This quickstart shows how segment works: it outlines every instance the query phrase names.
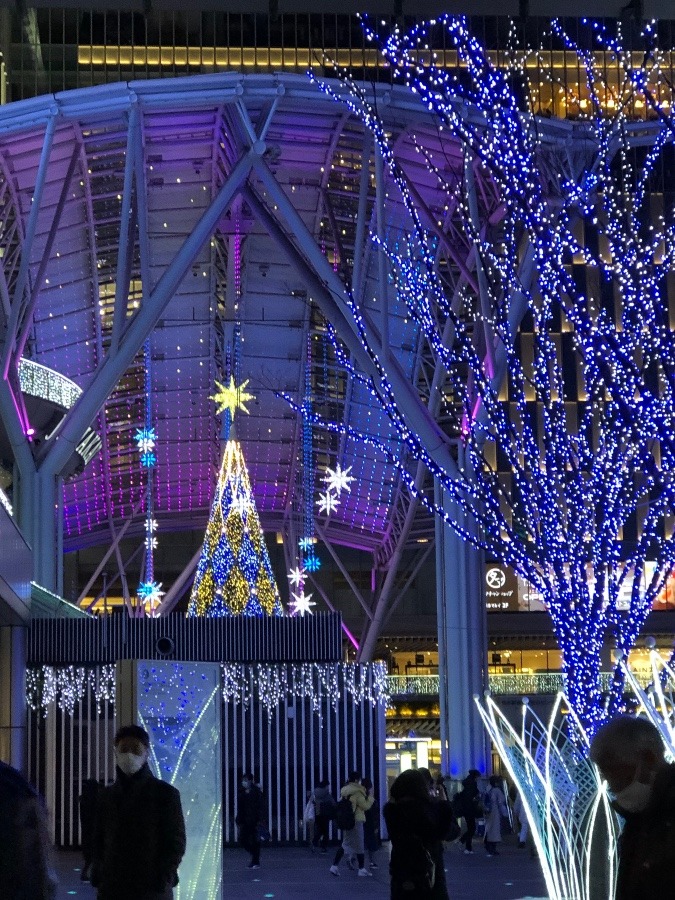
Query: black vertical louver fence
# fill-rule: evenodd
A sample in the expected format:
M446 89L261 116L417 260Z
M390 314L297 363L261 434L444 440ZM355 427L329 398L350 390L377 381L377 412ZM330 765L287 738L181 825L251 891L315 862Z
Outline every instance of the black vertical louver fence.
M177 613L161 618L132 619L125 615L117 615L87 619L37 619L32 621L29 631L28 665L90 665L111 663L125 659L169 659L211 662L339 662L342 658L341 616L335 612L304 617L228 618L187 618L182 614Z

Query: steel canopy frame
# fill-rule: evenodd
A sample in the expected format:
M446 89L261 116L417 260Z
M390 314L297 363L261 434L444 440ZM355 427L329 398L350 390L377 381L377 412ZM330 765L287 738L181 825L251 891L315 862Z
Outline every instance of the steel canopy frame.
M46 588L55 589L56 569L47 560L53 553L56 531L53 512L58 484L57 480L73 450L163 314L204 243L215 233L240 193L273 240L282 249L323 314L334 325L356 361L377 382L377 372L361 344L349 307L346 289L265 157L277 119L288 103L307 110L309 102L327 108L333 105L301 76L245 76L228 74L93 88L14 104L0 111L0 138L19 129L44 129L44 138L26 234L20 272L9 310L12 327L2 352L6 375L0 387L0 408L23 478L20 486L22 521L42 522L39 541L40 567ZM10 385L13 334L27 335L34 306L26 308L30 253L57 121L69 122L118 120L120 115L127 117L126 154L120 218L120 242L116 268L115 310L110 348L80 398L57 431L34 455L27 442ZM141 130L143 116L151 109L226 108L235 125L240 146L226 181L155 285L150 282L146 163L143 156ZM435 410L421 404L418 392L394 354L388 327L378 329L367 316L365 324L374 346L384 350L389 345L387 371L411 428L423 436L429 452L447 472L455 472L451 440L437 424ZM366 215L357 215L352 285L357 300L365 288L368 241ZM384 609L372 608L373 626L381 622L394 581L396 568L415 514L411 504L391 558L386 588L379 594ZM417 100L404 90L379 85L374 89L389 101L380 106L412 120L423 115ZM126 320L126 302L134 244L137 238L144 296L138 312ZM543 139L552 142L584 133L573 122L542 122ZM386 213L382 195L387 180L376 158L374 206L377 210L376 226L381 230ZM368 176L372 152L369 147L362 157L358 196L359 211L366 211L369 199ZM375 264L383 293L386 276L382 252ZM636 139L644 139L649 123L636 130ZM249 110L258 110L256 129ZM57 208L51 228L61 220ZM390 316L383 314L383 326L390 324ZM495 375L499 375L499 358L495 360ZM40 510L33 509L37 494ZM364 148L370 141L364 131ZM416 482L424 476L419 467Z

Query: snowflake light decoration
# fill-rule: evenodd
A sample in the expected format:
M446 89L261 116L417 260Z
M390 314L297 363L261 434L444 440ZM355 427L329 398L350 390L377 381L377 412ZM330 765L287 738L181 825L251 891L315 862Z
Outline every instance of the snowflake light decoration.
M157 460L156 455L152 452L142 452L140 457L141 465L145 468L151 468L155 466Z
M320 570L321 563L318 557L312 553L304 559L304 567L306 571L310 572L314 572Z
M299 594L292 593L293 600L290 606L293 615L299 615L304 616L306 613L311 615L312 613L311 608L317 604L311 600L312 594L305 594L304 590Z
M339 500L336 494L328 490L324 494L320 494L317 503L319 507L319 511L328 515L335 511L339 505Z
M309 550L313 545L315 541L312 537L302 537L298 543L299 549L304 550Z
M350 484L356 479L349 474L352 468L351 465L343 470L339 463L334 470L327 467L324 482L328 490L333 492L338 496L345 490L350 493L351 490Z
M134 439L137 443L138 449L141 454L149 453L153 451L156 445L157 436L154 428L143 428L141 429L137 429Z
M162 585L163 584L152 581L153 582L143 582L139 585L137 593L140 600L144 603L149 603L152 607L159 602L164 593L161 589Z
M304 568L298 565L293 569L289 573L288 577L290 582L292 586L297 587L301 587L304 582L305 576L305 572Z

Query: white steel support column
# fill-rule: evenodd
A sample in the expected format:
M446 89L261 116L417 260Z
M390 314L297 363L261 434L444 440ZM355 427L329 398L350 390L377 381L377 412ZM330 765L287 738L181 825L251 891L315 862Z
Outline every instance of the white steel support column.
M487 628L484 589L484 554L460 538L441 518L436 519L436 558L439 658L439 692L440 696L442 771L453 777L464 777L471 767L486 773L489 767L489 753L485 731L474 701L475 695L482 695L487 686ZM442 487L437 481L435 485L436 502L454 521L468 529L476 526L444 492Z
M61 492L61 478L43 470L39 470L34 476L34 512L32 526L26 536L33 549L34 569L34 580L43 587L55 593L59 593L58 575L61 567L57 562L57 555L59 548L59 533L58 520L62 515Z

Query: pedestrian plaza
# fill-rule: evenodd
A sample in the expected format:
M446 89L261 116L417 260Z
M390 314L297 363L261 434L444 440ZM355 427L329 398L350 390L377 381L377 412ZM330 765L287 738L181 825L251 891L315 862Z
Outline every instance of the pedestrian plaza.
M372 878L360 878L342 862L339 878L331 876L328 870L334 847L326 854L311 854L306 848L278 847L263 849L261 869L252 872L247 870L248 855L241 849L225 849L224 857L223 900L258 900L266 897L281 900L349 900L362 897L389 898L388 843L378 853L380 864ZM531 859L527 850L518 850L510 838L500 849L500 857L487 858L481 847L470 856L464 854L458 844L452 844L445 852L449 900L543 900L546 891L536 859ZM91 886L79 880L81 855L71 852L56 854L60 880L56 900L68 900L73 897L83 900L95 900L96 893ZM176 890L176 900L183 899Z

